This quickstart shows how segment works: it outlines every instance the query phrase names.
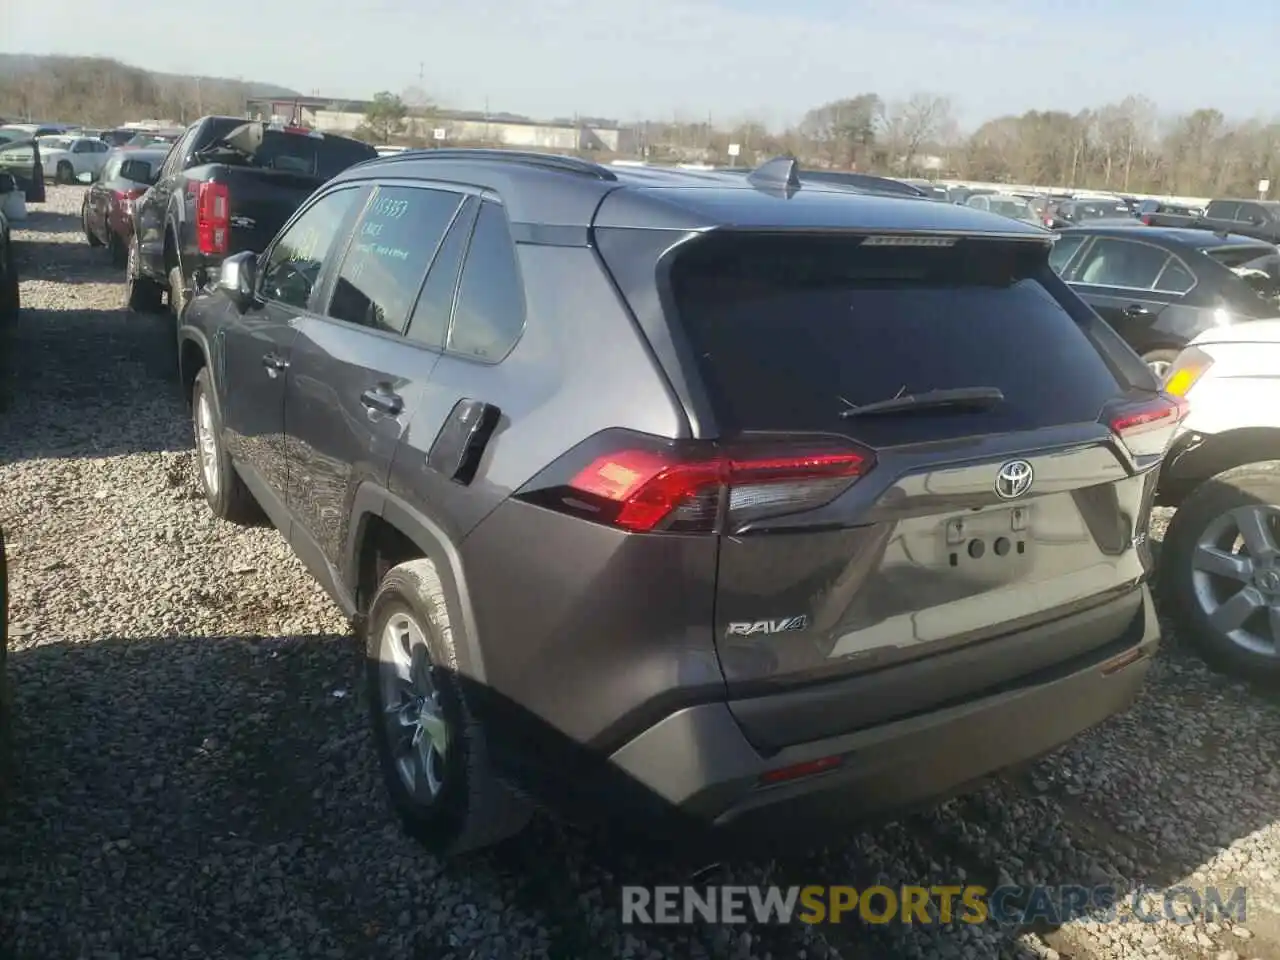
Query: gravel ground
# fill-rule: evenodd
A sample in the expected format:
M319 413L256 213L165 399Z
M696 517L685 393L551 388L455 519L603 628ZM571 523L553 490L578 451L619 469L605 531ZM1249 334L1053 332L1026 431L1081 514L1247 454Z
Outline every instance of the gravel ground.
M164 322L123 311L119 276L79 233L80 188L55 186L17 234L25 310L4 354L11 364L11 406L0 419L0 519L11 541L18 783L0 818L0 957L42 960L83 958L506 957L871 957L1280 958L1280 710L1274 702L1210 674L1171 637L1136 708L1035 765L956 802L865 834L799 862L750 862L715 868L702 882L999 882L1244 885L1249 889L1247 925L1105 924L1078 921L1037 932L968 927L624 928L618 912L620 883L676 881L694 866L659 853L640 857L544 820L503 849L446 868L402 838L384 805L358 683L360 658L341 618L272 529L241 530L212 520L197 493L189 429L171 380L173 346Z

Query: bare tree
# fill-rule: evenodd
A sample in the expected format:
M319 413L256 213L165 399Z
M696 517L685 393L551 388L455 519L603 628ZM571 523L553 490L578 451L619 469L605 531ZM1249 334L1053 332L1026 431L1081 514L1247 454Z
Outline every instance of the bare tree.
M895 105L883 114L886 139L897 155L890 158L890 162L900 164L908 176L914 172L923 146L934 142L952 125L952 112L950 102L947 98L927 93L917 93L904 102Z

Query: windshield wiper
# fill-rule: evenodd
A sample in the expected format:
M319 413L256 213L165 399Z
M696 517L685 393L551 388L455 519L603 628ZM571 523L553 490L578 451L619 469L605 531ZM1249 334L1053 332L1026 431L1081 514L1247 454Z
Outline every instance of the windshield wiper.
M843 410L839 416L844 419L866 416L895 414L949 408L967 409L977 411L987 409L1005 399L1002 390L994 387L966 387L936 390L918 394L905 394Z

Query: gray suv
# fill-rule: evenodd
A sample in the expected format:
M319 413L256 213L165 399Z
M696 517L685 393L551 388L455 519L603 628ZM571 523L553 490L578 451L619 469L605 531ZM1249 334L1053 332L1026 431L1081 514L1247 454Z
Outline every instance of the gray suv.
M609 814L665 813L709 836L768 835L891 814L1043 753L1130 704L1159 638L1149 590L1148 512L1164 449L1185 410L1161 392L1144 364L1048 267L1048 233L983 211L809 181L785 158L742 174L602 166L570 157L438 149L378 159L345 170L307 200L263 253L229 257L215 287L194 298L179 320L180 374L191 402L204 491L218 517L248 523L263 511L367 639L368 699L392 805L412 834L446 855L492 843L519 830L535 802Z

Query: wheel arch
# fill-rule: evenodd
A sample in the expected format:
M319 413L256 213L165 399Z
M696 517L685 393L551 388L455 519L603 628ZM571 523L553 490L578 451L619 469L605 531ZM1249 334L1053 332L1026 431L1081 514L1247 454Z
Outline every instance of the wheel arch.
M1217 434L1194 437L1175 447L1164 467L1157 502L1160 506L1178 507L1194 489L1207 480L1225 471L1252 463L1280 460L1280 427L1248 427Z
M203 333L192 328L184 328L179 331L178 340L178 366L179 382L183 392L184 400L189 406L195 379L201 369L207 366L211 367L211 375L214 379L215 393L217 392L217 382L216 371L212 371L211 354L208 342Z
M366 482L357 491L352 503L352 516L341 574L350 593L355 599L358 620L362 623L380 578L392 566L412 559L425 558L433 561L444 592L461 673L478 682L484 682L485 672L474 616L460 554L448 534L414 505L376 484Z

